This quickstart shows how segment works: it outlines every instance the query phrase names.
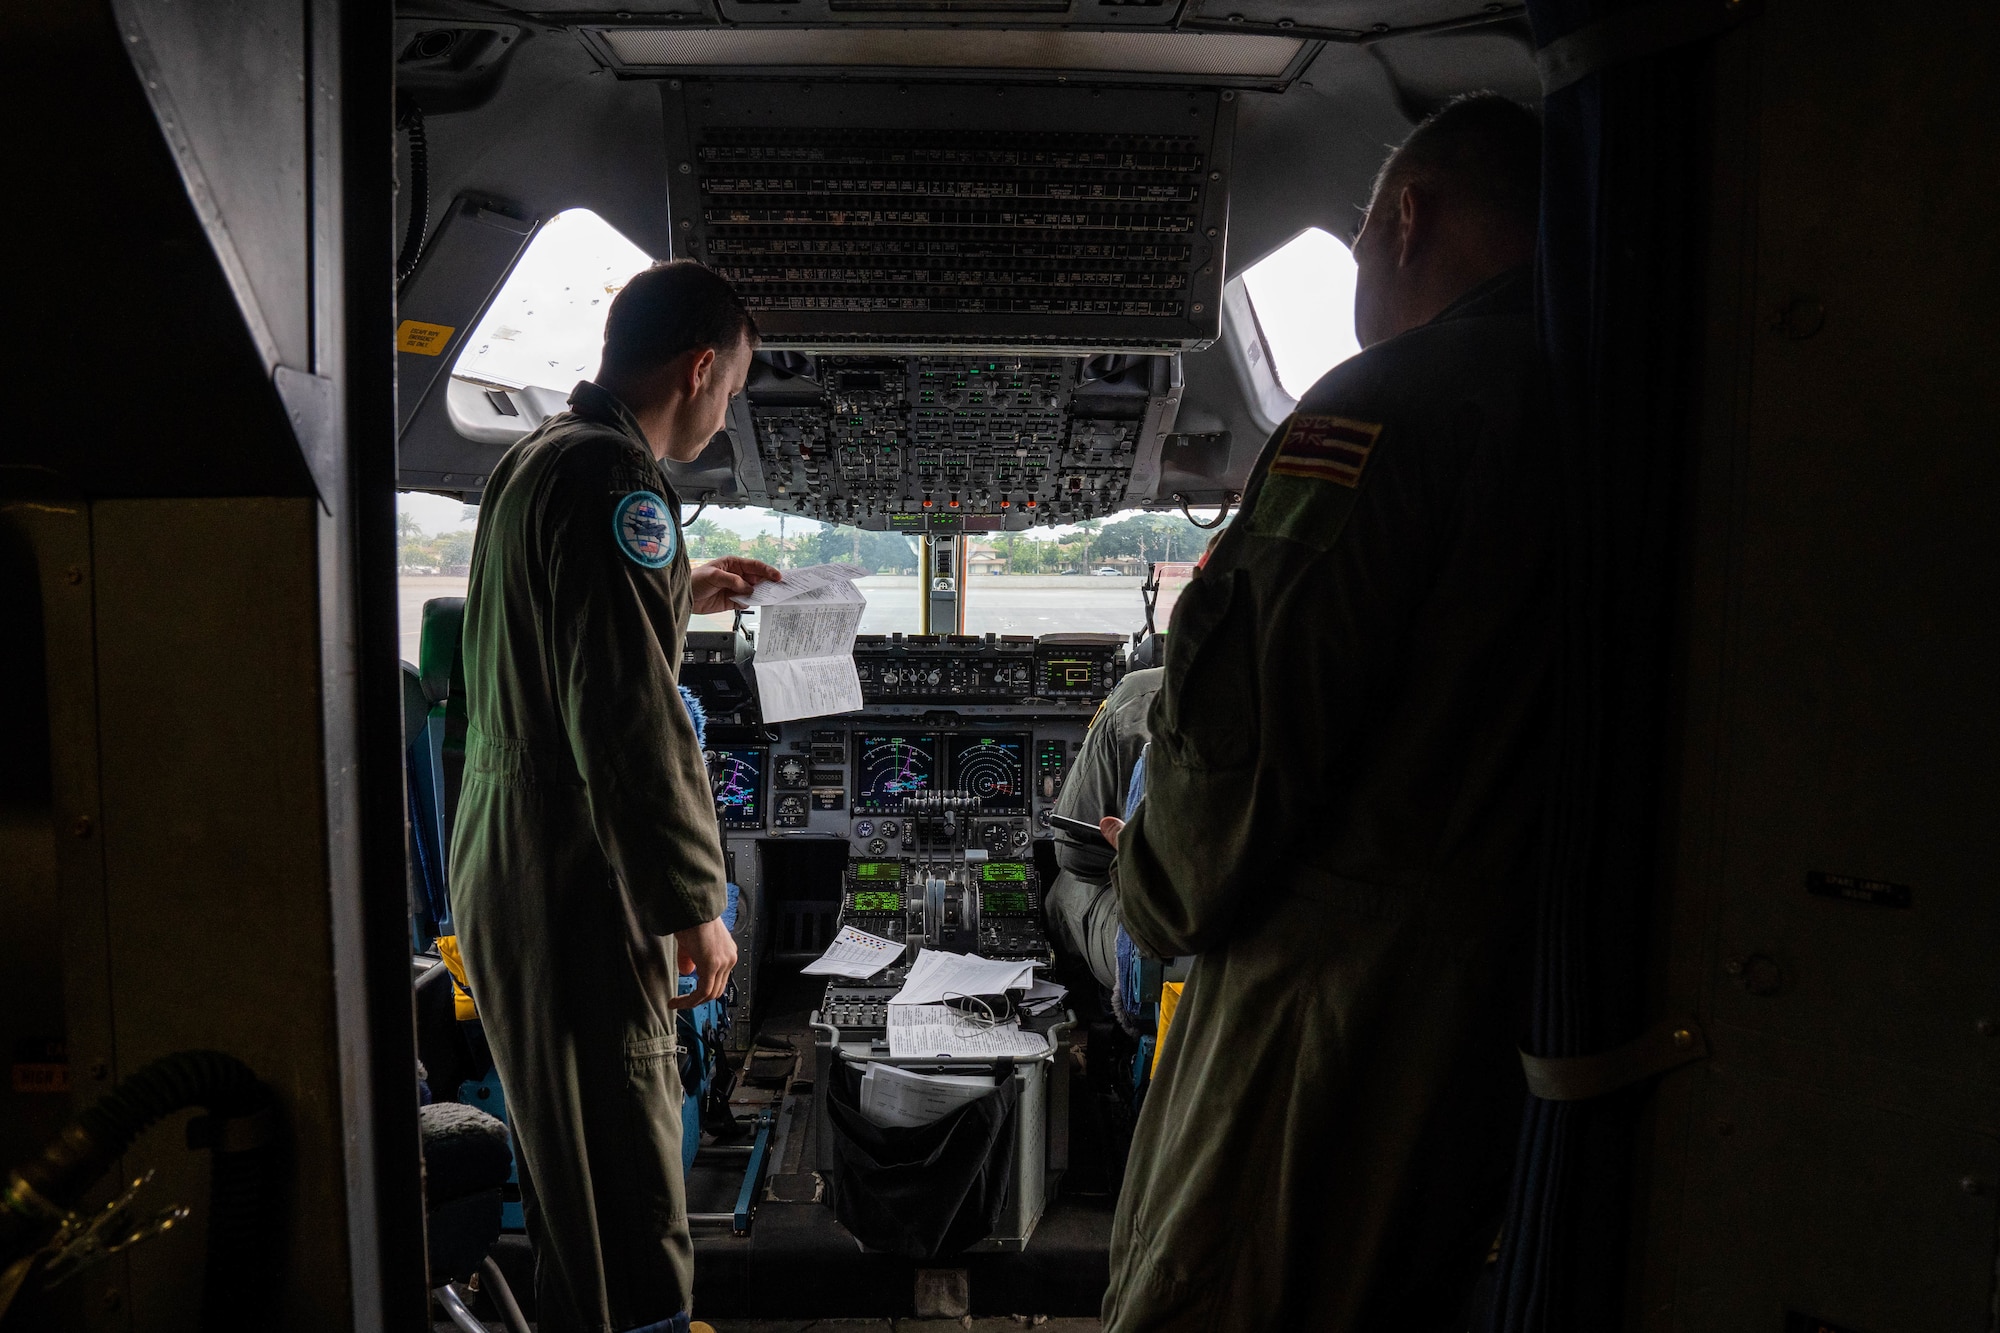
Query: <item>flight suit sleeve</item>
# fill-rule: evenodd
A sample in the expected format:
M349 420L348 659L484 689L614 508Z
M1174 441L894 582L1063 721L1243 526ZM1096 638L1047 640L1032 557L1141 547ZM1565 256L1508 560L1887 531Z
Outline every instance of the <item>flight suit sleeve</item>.
M576 766L583 777L593 830L645 931L665 936L720 916L726 901L725 865L702 751L677 686L678 663L667 654L678 643L690 600L689 571L675 524L672 557L660 568L649 568L622 545L614 522L621 501L638 491L660 492L660 480L614 444L593 442L575 449L550 486L543 522L550 579L549 662Z
M1107 814L1122 814L1123 776L1116 771L1121 749L1117 733L1116 710L1109 700L1099 712L1077 752L1055 808L1060 815L1094 823ZM1092 839L1057 829L1054 849L1058 863L1071 873L1085 879L1101 882L1109 873L1113 857L1112 849L1100 839Z
M1285 425L1268 448L1251 501L1176 607L1168 642L1163 685L1151 708L1146 797L1122 836L1114 873L1125 927L1146 952L1162 958L1203 952L1226 942L1245 907L1279 888L1276 881L1325 821L1325 795L1348 759L1343 750L1396 669L1415 605L1433 567L1437 504L1421 458L1425 443L1381 426L1354 487L1324 476L1274 474L1284 458Z

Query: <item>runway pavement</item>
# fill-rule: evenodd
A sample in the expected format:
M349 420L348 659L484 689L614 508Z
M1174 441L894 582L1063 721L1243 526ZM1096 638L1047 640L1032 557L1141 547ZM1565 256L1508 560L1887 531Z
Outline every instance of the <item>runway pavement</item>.
M967 632L1034 635L1056 632L1101 631L1127 634L1144 626L1138 576L991 576L972 577L967 584ZM860 627L863 633L916 632L918 625L918 591L915 576L864 578L857 585L870 602ZM401 656L416 662L423 602L434 597L463 597L467 580L451 576L405 575L400 580ZM695 617L693 627L727 629L730 616Z

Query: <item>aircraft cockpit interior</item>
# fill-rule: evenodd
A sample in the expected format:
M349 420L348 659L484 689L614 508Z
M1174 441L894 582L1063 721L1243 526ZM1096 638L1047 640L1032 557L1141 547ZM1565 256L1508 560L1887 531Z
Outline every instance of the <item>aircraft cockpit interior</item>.
M2000 1204L1991 673L1995 160L1994 8L1955 1L1928 15L1830 0L400 0L69 0L0 14L22 198L7 213L16 411L0 461L0 1186L0 1331L254 1328L763 1333L812 1327L1820 1333L1992 1328Z
M1059 870L1051 821L1091 720L1128 670L1155 664L1177 587L1230 513L1270 433L1317 374L1352 349L1350 242L1383 144L1452 94L1494 88L1532 102L1537 82L1524 20L1498 7L1436 5L1368 43L1287 17L1113 5L967 20L955 7L733 7L567 18L496 10L475 22L405 4L396 21L406 272L399 291L400 486L475 504L500 453L563 406L571 382L587 377L619 261L696 257L736 286L762 339L724 428L692 462L666 464L686 521L776 515L844 550L851 532L895 535L913 567L852 644L860 708L770 722L760 709L755 628L714 618L688 634L681 681L699 701L740 950L688 1183L704 1312L732 1315L1097 1312L1126 1141L1145 1090L1169 965L1147 964L1122 1025L1104 988L1051 941L1043 897ZM969 1202L948 1243L885 1232L829 1093L892 1055L891 1004L924 951L1035 965L1023 1048L993 1044L1021 1091L1008 1133L1012 1180L974 1225ZM1001 590L1068 604L1076 587L996 571L996 539L1032 542L1150 512L1179 526L1179 547L1077 573L1118 576L1116 611L987 627ZM1307 332L1269 284L1262 319L1244 272L1302 235L1338 254L1307 282ZM625 246L556 274L538 252L578 209ZM897 945L891 965L865 976L826 976L811 965L850 929ZM450 607L423 612L418 658L448 651ZM451 739L432 747L439 827L449 827ZM557 320L579 329L550 357L521 347ZM954 1065L914 1061L895 1040L895 1067L934 1073ZM927 1295L931 1267L962 1285ZM472 1095L498 1107L505 1091L489 1080ZM990 1072L969 1046L956 1066Z
M699 703L740 953L728 999L703 1019L712 1056L687 1185L704 1315L1095 1314L1125 1147L1144 1095L1171 964L1146 963L1122 1024L1104 987L1052 941L1043 900L1058 872L1052 819L1092 719L1129 669L1155 664L1174 598L1212 531L1225 524L1269 435L1317 374L1352 349L1350 242L1383 144L1454 93L1495 88L1531 102L1537 77L1519 12L1445 4L1366 44L1283 17L1112 5L968 21L955 7L733 7L721 11L566 17L495 9L476 22L404 4L396 22L405 273L398 296L399 485L473 505L504 449L562 408L572 382L589 377L608 299L646 261L701 259L741 292L762 341L724 428L692 462L666 464L686 522L782 517L832 551L890 534L909 555L901 587L878 589L852 651L860 707L776 721L763 715L755 623L710 616L688 634L680 680ZM994 1159L1011 1159L995 1197L966 1196L945 1233L884 1228L880 1192L910 1202L847 1138L855 1085L877 1064L923 1075L1010 1067L1020 1095ZM934 953L1020 965L1018 1031L921 1060L890 1030L917 961ZM1004 573L997 552L1150 513L1179 527L1179 550L1094 568L1081 550L1077 580ZM1244 272L1304 234L1340 253L1310 287L1309 334L1267 286L1263 320ZM403 593L423 679L447 679L457 603L422 594ZM413 749L443 829L453 801L448 697L430 702L442 737ZM852 931L884 944L887 967L848 977L814 969ZM987 609L1017 583L1022 597L1075 606L1049 631ZM610 238L599 252L554 258L580 209ZM450 929L436 875L415 943ZM506 1090L485 1070L469 1070L474 1104L501 1109ZM1320 362L1281 381L1273 343Z
M688 525L745 512L823 535L813 550L897 553L851 646L859 708L768 721L758 683L757 621L710 616L688 634L680 678L705 715L704 747L728 864L738 963L725 1001L696 1011L709 1064L689 1113L688 1201L705 1317L1097 1312L1123 1156L1156 1043L1163 968L1147 966L1141 1016L1120 1025L1104 987L1052 941L1044 902L1058 871L1052 819L1092 719L1129 669L1155 663L1176 590L1235 504L1264 441L1320 367L1281 384L1243 270L1304 232L1350 239L1374 150L1414 108L1456 92L1374 50L1261 27L1197 35L1140 6L966 28L922 9L795 15L789 8L722 16L670 13L598 23L499 13L474 24L406 7L396 25L407 271L399 291L400 486L476 505L495 461L588 378L618 262L700 258L743 294L762 341L724 428L693 461L666 465ZM894 1074L1014 1084L1014 1103L975 1190L941 1169L926 1203L850 1141L852 1115ZM1015 968L985 1003L1020 1008L1012 1023L964 1030L949 1052L906 1050L895 998L932 953ZM1109 566L1066 547L1078 578L1013 574L998 555L1150 512L1179 532ZM1519 18L1470 13L1459 83L1532 91L1534 71ZM432 867L446 864L454 746L447 689L415 747ZM464 1046L441 961L425 1027L467 1101L504 1115L505 1089ZM405 589L414 676L447 681L457 603ZM829 976L818 961L856 931L888 962ZM558 250L579 209L607 233L611 259ZM1352 322L1336 273L1315 339L1341 346ZM434 871L414 942L450 932L448 900ZM889 1202L942 1217L928 1228L885 1226ZM994 619L1008 597L1057 604L1057 614Z

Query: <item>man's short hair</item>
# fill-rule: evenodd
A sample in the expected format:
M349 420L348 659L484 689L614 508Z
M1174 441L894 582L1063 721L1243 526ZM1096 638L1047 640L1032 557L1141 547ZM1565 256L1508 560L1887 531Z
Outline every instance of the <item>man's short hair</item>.
M724 278L699 262L684 259L656 264L634 276L614 298L606 321L601 373L643 374L668 363L687 350L708 347L724 352L743 341L754 349L759 339L757 327L741 298Z
M1431 189L1450 204L1482 213L1499 222L1533 231L1538 224L1541 164L1541 122L1534 112L1496 93L1474 93L1456 98L1418 124L1383 165L1375 183L1373 199L1382 199L1387 191L1412 184Z

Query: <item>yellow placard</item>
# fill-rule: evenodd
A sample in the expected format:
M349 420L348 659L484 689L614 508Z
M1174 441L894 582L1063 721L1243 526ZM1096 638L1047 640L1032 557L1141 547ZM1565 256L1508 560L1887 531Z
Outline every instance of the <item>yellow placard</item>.
M455 1018L459 1021L473 1021L478 1017L456 936L437 936L436 948L452 979Z
M404 320L399 324L396 334L396 346L399 351L428 356L436 356L441 354L455 331L454 327L412 320Z
M1156 1041L1148 1074L1149 1079L1156 1072L1160 1054L1183 993L1184 982L1163 982L1159 1004L1159 1012Z

